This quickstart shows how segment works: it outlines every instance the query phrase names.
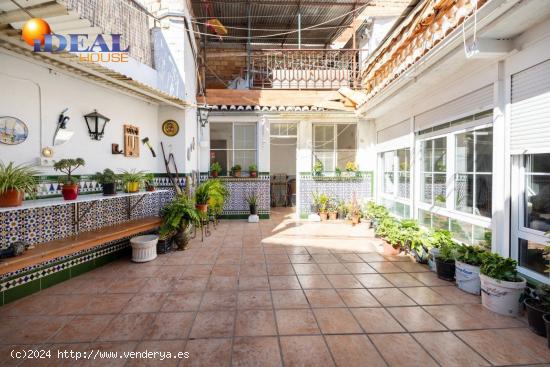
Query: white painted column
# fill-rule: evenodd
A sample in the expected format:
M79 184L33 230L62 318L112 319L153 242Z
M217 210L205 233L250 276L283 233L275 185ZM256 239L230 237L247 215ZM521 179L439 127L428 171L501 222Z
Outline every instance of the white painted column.
M357 152L356 161L360 171L371 171L375 174L377 165L376 158L377 157L376 150L376 129L374 120L359 119L357 123L357 134L358 138L357 143Z
M258 120L257 127L258 167L257 167L259 172L270 172L270 135L269 120L265 116L261 116Z
M296 159L297 159L296 166L297 187L296 204L297 209L296 213L299 217L301 210L301 191L300 172L312 172L312 146L313 142L312 131L312 121L300 121L298 124L297 150Z

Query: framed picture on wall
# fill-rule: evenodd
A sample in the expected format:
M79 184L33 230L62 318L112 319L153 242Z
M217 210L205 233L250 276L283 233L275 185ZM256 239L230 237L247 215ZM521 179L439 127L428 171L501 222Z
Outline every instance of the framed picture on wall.
M27 139L28 135L28 128L26 124L21 120L17 118L9 116L2 116L0 119L0 143L11 145L16 145L22 143Z

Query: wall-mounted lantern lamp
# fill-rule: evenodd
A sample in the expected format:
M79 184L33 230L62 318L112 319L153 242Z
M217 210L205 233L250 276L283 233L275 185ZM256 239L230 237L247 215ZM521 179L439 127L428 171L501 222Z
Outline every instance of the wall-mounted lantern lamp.
M104 130L107 123L110 119L102 115L95 110L95 111L84 116L88 129L90 137L94 140L101 140L104 134Z
M207 125L208 121L208 117L209 111L207 107L205 106L201 106L197 108L198 112L197 116L199 120L201 127L203 128Z

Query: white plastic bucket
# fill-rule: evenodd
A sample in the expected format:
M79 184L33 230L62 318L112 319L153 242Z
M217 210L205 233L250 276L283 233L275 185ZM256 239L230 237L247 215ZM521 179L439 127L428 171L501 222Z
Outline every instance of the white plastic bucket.
M158 235L145 235L132 238L130 242L132 247L132 261L137 262L146 262L154 260L157 256L157 244L159 239Z
M526 280L521 277L522 281L518 282L500 281L481 274L480 273L482 305L488 309L499 314L511 316L519 315L520 307L519 299L526 285Z
M439 254L439 248L434 248L436 247L429 249L429 251L428 264L431 271L435 272L437 271L436 267L435 256L436 258Z
M473 266L459 261L455 261L456 268L455 272L455 276L456 282L458 287L466 292L477 295L479 295L481 290L480 287L479 266Z

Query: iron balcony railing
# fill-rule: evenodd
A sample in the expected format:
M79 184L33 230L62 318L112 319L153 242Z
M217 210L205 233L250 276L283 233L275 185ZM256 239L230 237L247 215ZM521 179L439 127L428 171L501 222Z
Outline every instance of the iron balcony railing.
M254 51L249 54L250 76L250 87L265 89L338 89L342 87L358 88L361 84L361 75L359 65L359 54L361 50L349 49L332 50L328 49L271 49L269 50Z

